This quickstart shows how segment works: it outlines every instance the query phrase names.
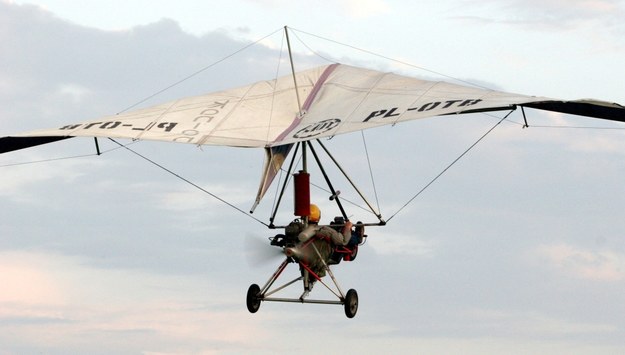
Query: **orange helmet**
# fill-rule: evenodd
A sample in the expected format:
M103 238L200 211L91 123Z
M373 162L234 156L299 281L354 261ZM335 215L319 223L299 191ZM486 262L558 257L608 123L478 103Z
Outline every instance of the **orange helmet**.
M317 205L313 204L311 204L310 207L310 213L308 217L308 221L314 223L318 223L320 219L321 215L321 212Z

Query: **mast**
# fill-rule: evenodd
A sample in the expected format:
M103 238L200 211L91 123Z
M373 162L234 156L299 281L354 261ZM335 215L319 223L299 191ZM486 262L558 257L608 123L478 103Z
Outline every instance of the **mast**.
M301 217L306 226L308 223L308 217L310 213L310 190L309 175L307 169L307 149L306 144L301 144L302 150L302 170L295 174L294 175L294 193L295 199L294 214ZM302 117L304 113L302 108L297 81L295 71L292 53L288 31L288 27L284 26L285 35L286 39L290 63L294 85L296 95L298 111L298 118Z
M299 95L299 91L296 77L293 59L288 30L288 26L284 26L285 35L287 44L288 52L292 74L295 90L297 102L298 112L299 117L303 116L304 112L302 110L301 100ZM302 146L302 159L303 171L307 173L307 161L306 146L304 143Z
M288 27L284 25L284 28L286 39L290 63L295 90L296 95L299 114L299 116L302 116L303 112L302 111L302 107L296 78L294 65L289 37L288 31Z

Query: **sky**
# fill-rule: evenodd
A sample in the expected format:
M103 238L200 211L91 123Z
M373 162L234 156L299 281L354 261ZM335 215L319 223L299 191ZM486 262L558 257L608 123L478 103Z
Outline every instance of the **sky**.
M264 284L279 263L266 239L277 233L116 145L101 139L102 156L96 156L92 139L74 139L0 156L0 354L194 354L283 353L566 354L621 354L625 349L625 188L625 126L621 123L527 110L528 128L522 128L523 117L516 111L383 227L367 229L368 239L355 261L334 268L343 289L357 289L361 303L356 317L348 320L338 306L263 303L258 313L249 314L244 304L249 284ZM217 4L204 1L0 1L0 136L87 120L181 97L239 86L288 72L281 27L290 26L296 70L336 61L428 79L470 82L498 90L563 99L593 98L625 104L625 1L597 0L277 1L234 0ZM337 137L325 142L368 195L373 195L372 174L383 216L389 217L499 121L499 114L434 118ZM262 150L136 142L129 147L246 211L253 203L262 164ZM313 188L312 198L322 206L323 219L338 215L325 192ZM253 216L267 222L275 193L273 188ZM350 204L348 215L370 222L370 216ZM277 218L285 223L294 218L287 202ZM313 170L312 181L322 185L322 176ZM373 167L370 175L363 140ZM350 197L345 181L337 187Z

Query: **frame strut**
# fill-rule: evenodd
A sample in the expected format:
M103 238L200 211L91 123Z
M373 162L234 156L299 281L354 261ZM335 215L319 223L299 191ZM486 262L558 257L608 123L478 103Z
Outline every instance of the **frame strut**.
M96 150L98 156L102 154L101 153L98 140L97 137L94 137L95 144Z
M310 141L306 141L313 155L322 174L332 194L335 198L337 205L340 209L341 213L346 221L349 219L340 201L339 197L330 180L326 172L321 163L319 158Z
M302 280L303 278L304 277L300 276L291 281L279 287L278 287L270 292L268 292L264 293L265 297L269 296L276 293L293 284L297 282Z
M346 296L335 277L330 267L326 262L317 248L314 243L314 238L306 242L304 247L312 247L317 256L323 264L325 270L331 278L335 288L334 289L327 284L302 260L296 261L289 257L283 261L265 284L260 290L259 297L259 301L285 302L298 303L308 303L327 304L344 305L346 301ZM307 277L312 277L321 284L335 296L339 300L308 299L306 298L313 288L308 286L306 282ZM289 264L294 262L299 265L303 274L280 286L272 289L274 284ZM303 294L298 298L269 297L299 281L304 281L305 289Z
M519 106L521 107L521 111L523 116L524 122L523 128L527 128L529 127L526 116L524 109L524 107L523 106Z
M289 263L289 259L287 258L282 262L278 268L263 287L261 290L261 294L265 294L281 274Z
M318 281L321 283L330 291L336 296L340 299L343 300L345 299L345 296L336 279L333 273L320 253L318 249L315 245L316 244L312 243L310 244L319 258L320 260L323 264L326 271L330 276L333 282L339 293L340 294L337 294L328 286L320 279Z
M360 196L370 209L376 216L379 220L381 225L385 225L386 221L382 217L381 213L377 211L358 188L353 181L347 174L338 162L321 141L317 138L317 142L324 150L351 185L354 189Z
M337 305L342 305L345 303L342 301L318 300L308 299L304 299L274 298L264 298L261 300L265 301L278 302L302 303L320 304Z

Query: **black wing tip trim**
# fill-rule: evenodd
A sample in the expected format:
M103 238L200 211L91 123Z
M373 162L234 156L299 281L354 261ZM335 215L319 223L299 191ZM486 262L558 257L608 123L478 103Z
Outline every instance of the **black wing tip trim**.
M31 147L54 142L74 137L70 136L52 136L30 137L19 137L7 136L5 137L0 137L0 154Z
M605 104L581 101L552 101L545 101L521 104L525 107L564 113L603 119L622 122L625 122L625 107L617 104Z

